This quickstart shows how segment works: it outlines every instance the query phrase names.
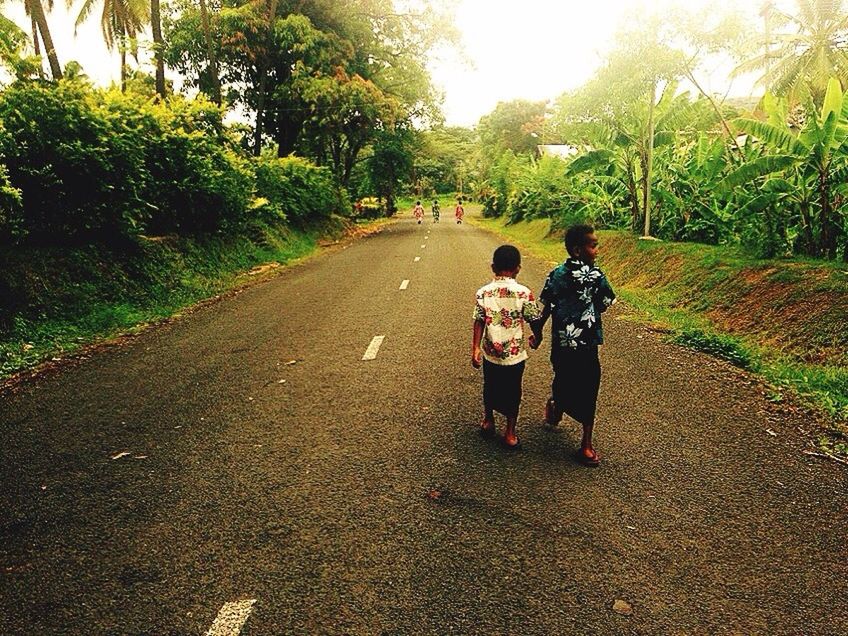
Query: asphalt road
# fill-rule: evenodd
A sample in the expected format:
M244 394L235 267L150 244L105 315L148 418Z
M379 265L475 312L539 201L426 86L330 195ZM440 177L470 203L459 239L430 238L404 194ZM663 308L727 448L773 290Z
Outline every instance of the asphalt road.
M805 416L766 401L759 383L732 367L670 344L629 320L619 305L608 316L596 442L605 459L600 469L581 468L570 459L580 435L573 424L548 433L540 425L550 376L546 344L529 360L519 432L525 449L514 454L478 437L481 377L469 364L473 292L487 281L495 238L467 224L417 225L407 217L366 239L299 265L271 279L0 398L0 635L82 634L163 635L230 634L700 634L848 634L848 482L843 467L803 455ZM526 258L519 280L538 291L550 264ZM374 360L361 360L374 336L385 336ZM630 616L612 610L617 599L630 604Z

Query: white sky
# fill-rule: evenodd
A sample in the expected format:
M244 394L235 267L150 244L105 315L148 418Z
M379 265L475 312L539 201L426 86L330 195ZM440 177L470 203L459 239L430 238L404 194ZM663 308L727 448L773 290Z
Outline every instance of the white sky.
M552 99L567 90L576 88L588 79L602 61L604 51L611 47L616 30L629 13L640 8L656 11L675 2L691 8L708 4L711 0L521 0L457 0L456 24L462 36L467 62L463 62L458 55L450 55L432 65L434 81L445 93L444 109L447 123L453 125L473 125L501 101L520 98L536 100ZM63 0L57 0L48 17L54 42L62 65L75 59L97 84L107 85L118 80L118 56L106 50L100 31L98 8L74 36L75 9L68 11ZM706 70L704 81L706 90L723 93L728 90L727 67ZM29 25L19 2L5 6L3 11L29 32ZM731 87L731 95L748 95L753 91L748 80ZM737 0L736 6L747 6L754 16L763 0ZM146 70L152 71L148 54L141 54ZM168 78L178 80L175 74L166 70Z

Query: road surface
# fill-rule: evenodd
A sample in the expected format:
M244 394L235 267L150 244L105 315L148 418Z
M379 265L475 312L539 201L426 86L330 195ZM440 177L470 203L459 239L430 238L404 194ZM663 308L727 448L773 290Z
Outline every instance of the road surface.
M580 435L574 424L549 433L540 426L550 376L546 342L527 364L524 406L518 428L525 449L514 454L478 437L481 377L469 364L473 292L490 279L489 261L498 239L472 226L401 219L379 233L291 268L274 278L0 397L0 634L163 635L234 634L540 634L848 634L848 491L845 468L800 454L808 420L767 401L758 382L726 364L670 344L627 318L625 306L608 313L596 442L605 460L599 469L580 468L571 457ZM527 257L519 280L538 291L550 265Z

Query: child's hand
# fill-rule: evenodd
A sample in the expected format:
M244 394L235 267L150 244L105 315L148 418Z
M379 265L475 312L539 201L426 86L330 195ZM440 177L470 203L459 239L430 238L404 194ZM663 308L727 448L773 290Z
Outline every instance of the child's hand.
M540 334L538 337L534 334L531 334L528 339L528 342L531 349L536 350L542 342L542 337Z
M479 348L472 351L471 362L472 366L476 369L481 368L482 364L482 352Z

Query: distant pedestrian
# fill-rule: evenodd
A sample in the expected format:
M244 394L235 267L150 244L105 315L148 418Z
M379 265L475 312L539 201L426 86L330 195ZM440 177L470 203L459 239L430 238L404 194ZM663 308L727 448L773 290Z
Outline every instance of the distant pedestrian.
M533 326L537 342L541 341L543 327L549 316L553 316L551 330L551 361L554 375L550 397L545 405L545 421L548 426L557 426L564 412L582 425L583 431L581 445L576 457L583 465L599 466L600 456L593 447L592 436L601 376L598 348L603 342L601 314L615 302L615 295L603 272L594 265L598 249L598 239L592 226L581 224L570 227L565 234L565 246L569 256L565 261L550 272L540 295L543 316Z
M530 289L515 282L521 267L521 257L518 249L510 245L502 245L495 250L492 261L493 281L477 290L473 319L472 365L476 368L483 367L483 418L480 424L480 433L485 438L492 438L496 433L494 414L495 410L505 416L507 421L503 442L508 449L518 449L520 443L515 431L522 394L522 378L528 354L524 346L524 328L526 324L539 318L541 312ZM528 340L530 347L535 349L537 345L535 336L531 334Z
M462 199L457 200L457 205L455 209L455 216L457 224L461 224L464 214L464 209L462 205Z
M418 224L421 224L424 214L424 209L419 199L416 203L413 210L413 214L416 219Z
M440 205L438 200L434 200L432 207L432 214L434 223L438 223L440 219Z

